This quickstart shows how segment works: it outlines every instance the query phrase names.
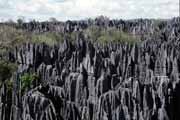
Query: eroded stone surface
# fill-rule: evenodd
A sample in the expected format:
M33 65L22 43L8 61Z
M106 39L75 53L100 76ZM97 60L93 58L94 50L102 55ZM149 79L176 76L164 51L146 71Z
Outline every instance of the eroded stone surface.
M137 33L152 33L153 36L146 35L143 42L139 44L129 45L131 44L109 44L105 46L92 43L83 39L77 40L74 44L65 39L64 44L51 47L44 44L24 44L21 48L17 48L9 57L9 59L14 58L18 65L17 73L14 77L13 92L9 96L5 84L3 84L0 90L0 119L3 120L59 120L180 120L179 110L180 112L180 84L179 80L180 66L179 37L180 29L178 26L180 22L178 17L161 25L157 28L160 33L155 35L156 32L150 20L135 21L130 25L131 21L127 22L119 21L121 24L115 23L118 21L109 21L110 25L122 28ZM21 96L20 89L19 77L22 72L28 72L30 71L34 71L40 76L40 80L34 85L35 87ZM71 23L66 24L66 30L75 30L73 29ZM78 22L78 26L81 23L81 29L83 25L88 26L85 22ZM106 24L97 20L97 24L102 25ZM50 29L42 26L44 30ZM147 37L149 37L149 40L145 39Z

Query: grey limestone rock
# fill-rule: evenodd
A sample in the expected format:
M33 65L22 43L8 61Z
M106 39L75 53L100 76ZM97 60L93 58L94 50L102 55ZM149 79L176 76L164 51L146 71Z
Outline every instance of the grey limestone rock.
M179 120L180 116L179 112L180 108L180 58L179 26L180 22L179 18L175 18L171 20L159 22L158 28L152 20L143 20L143 19L131 21L115 20L110 20L103 18L92 21L69 21L63 24L61 23L52 24L48 23L24 23L23 28L27 30L43 32L57 30L57 32L64 31L68 32L77 31L81 29L85 29L93 24L104 28L113 26L124 31L142 35L142 42L138 44L123 44L111 43L104 45L92 43L84 38L82 32L78 39L73 43L66 39L63 44L52 46L54 47L43 44L38 44L26 43L9 54L9 60L12 60L18 64L17 75L14 76L13 89L11 94L9 94L5 84L2 84L0 90L0 119L3 120L85 120ZM24 73L33 71L38 74L40 78L35 87L23 94L20 91L21 87L19 77Z

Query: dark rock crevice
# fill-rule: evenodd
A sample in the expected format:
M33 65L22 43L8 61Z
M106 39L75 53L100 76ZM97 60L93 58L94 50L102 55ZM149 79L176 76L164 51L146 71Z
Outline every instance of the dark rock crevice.
M179 110L180 112L180 84L179 80L180 66L180 50L178 38L179 37L178 18L160 24L158 29L162 32L163 37L159 35L145 39L140 44L115 43L111 43L104 45L93 43L85 39L82 35L73 43L66 39L63 44L53 46L49 46L44 44L37 44L27 43L11 52L6 56L9 60L18 64L18 68L14 77L12 94L8 93L5 84L2 84L0 91L0 119L3 120L84 120L180 120ZM98 19L96 24L103 27L108 25L123 29L127 31L134 31L137 33L156 33L153 27L150 27L153 22L149 20L131 21L118 21L100 22ZM35 84L33 88L23 94L21 91L20 77L22 73L31 72L29 71L37 73L40 79L33 84ZM70 21L65 24L67 31L75 31L74 25L75 26L84 30L88 25L85 21L79 22L70 22ZM40 28L35 25L24 24L25 29L35 30ZM48 27L48 23L42 23L40 31L52 29Z

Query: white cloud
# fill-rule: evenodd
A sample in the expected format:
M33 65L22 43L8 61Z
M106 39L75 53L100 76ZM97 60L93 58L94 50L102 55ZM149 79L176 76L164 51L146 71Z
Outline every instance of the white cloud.
M55 17L60 20L75 19L81 19L89 17L93 17L101 15L104 15L113 18L131 19L136 18L169 18L173 17L178 16L179 8L179 0L27 0L0 0L0 18L6 18L4 19L12 18L16 18L19 16L24 16L28 19L29 18L34 18L40 20L46 20L50 17Z

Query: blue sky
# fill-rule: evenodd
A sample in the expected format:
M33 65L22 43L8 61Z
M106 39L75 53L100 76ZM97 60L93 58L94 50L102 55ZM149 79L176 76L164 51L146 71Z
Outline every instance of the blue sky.
M102 15L112 18L124 19L145 18L161 18L165 19L168 18L177 17L179 14L179 0L0 0L0 20L3 21L10 19L16 20L18 18L22 16L24 16L26 20L34 19L44 21L42 20L47 20L51 17L55 17L59 20L64 21L69 19L74 20L83 19L91 17L93 18L97 16Z

